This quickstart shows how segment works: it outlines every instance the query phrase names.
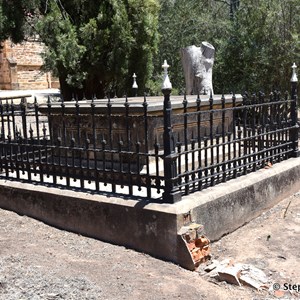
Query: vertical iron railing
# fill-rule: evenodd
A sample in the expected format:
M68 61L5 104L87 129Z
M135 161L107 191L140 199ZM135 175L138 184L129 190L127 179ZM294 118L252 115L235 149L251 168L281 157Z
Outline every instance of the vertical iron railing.
M36 101L28 108L21 103L16 109L15 101L0 101L0 124L1 128L0 145L0 177L31 182L37 182L70 188L78 188L82 190L92 190L98 192L108 192L125 194L131 196L151 198L159 198L165 187L165 182L163 172L163 139L153 134L153 125L148 123L156 116L149 116L147 100L145 96L142 102L130 103L126 97L123 102L109 99L105 102L96 100L88 101L59 102L55 103L48 102L41 106ZM161 125L163 128L163 119L161 115ZM114 111L121 110L121 114Z
M177 158L177 171L172 179L178 186L173 187L174 190L178 189L185 195L246 174L272 165L288 158L298 156L298 135L299 127L297 123L297 99L294 87L294 96L289 100L285 94L283 98L279 92L271 93L269 98L260 93L251 95L245 94L241 102L237 103L235 94L226 103L223 95L221 99L221 105L216 103L211 96L207 101L208 110L188 110L186 98L183 102L181 113L177 115L173 112L174 120L181 118L183 133L176 135L177 153L173 153ZM193 133L203 127L201 135L196 135L197 141ZM199 153L197 167L195 167L195 153ZM205 120L201 124L198 120ZM199 98L195 104L199 103ZM184 150L181 145L185 145ZM196 123L197 127L193 128Z
M296 69L297 67L294 62L292 67L293 71L291 81L291 97L292 101L291 106L291 114L292 124L294 128L291 133L291 138L293 142L294 157L298 157L299 156L298 143L298 135L299 130L298 117L298 112L297 105L298 101L297 92L297 85L298 81L296 73Z
M172 129L172 110L170 98L171 89L163 89L164 99L163 113L164 113L163 120L164 118L164 131L163 135L164 157L163 155L164 163L164 180L165 182L163 198L164 202L171 203L177 202L181 199L181 195L178 189L177 176L177 166L176 166L178 155L176 154L174 137Z

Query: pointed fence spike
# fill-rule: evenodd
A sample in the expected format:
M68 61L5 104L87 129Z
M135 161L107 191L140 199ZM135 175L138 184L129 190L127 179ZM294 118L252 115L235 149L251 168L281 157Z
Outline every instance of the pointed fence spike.
M211 90L209 99L210 109L213 107L213 101L214 103L212 92Z
M18 138L20 135L20 133L17 125L15 127L15 131Z
M288 98L288 94L289 95L288 91L285 91L285 100L289 99Z
M188 101L187 100L187 96L188 95L184 94L184 98L182 103L185 108L186 108Z

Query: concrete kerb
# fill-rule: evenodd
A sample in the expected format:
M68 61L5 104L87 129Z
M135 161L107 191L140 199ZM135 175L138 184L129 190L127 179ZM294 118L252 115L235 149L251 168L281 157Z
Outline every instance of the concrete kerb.
M194 270L194 264L189 251L178 232L189 220L204 225L205 233L211 240L216 240L246 223L277 203L284 198L300 189L300 158L293 158L267 169L263 169L220 185L183 197L182 201L174 204L168 204L150 203L100 195L91 194L4 180L0 180L0 207L6 209L35 218L53 226L116 244L126 246L162 259L172 261L188 269Z
M300 190L300 158L293 158L275 165L268 169L262 169L237 179L226 182L198 193L191 194L182 201L177 204L178 210L184 213L189 213L191 216L191 220L204 225L206 235L213 241L216 240L240 227L270 208L286 197Z
M35 218L55 227L70 231L116 244L126 246L162 259L172 261L184 266L190 264L182 260L187 260L192 263L188 252L176 253L183 250L183 245L177 246L183 242L177 239L177 220L178 216L174 212L174 208L167 204L154 205L142 203L141 201L127 200L115 197L110 197L60 189L4 180L0 180L0 207L6 209L14 211L20 214ZM187 268L191 269L192 265Z

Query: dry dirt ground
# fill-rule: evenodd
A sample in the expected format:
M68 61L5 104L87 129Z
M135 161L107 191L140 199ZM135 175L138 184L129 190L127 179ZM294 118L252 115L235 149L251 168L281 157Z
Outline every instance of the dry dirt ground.
M219 282L200 272L191 272L172 264L129 249L53 228L33 219L5 210L0 210L0 300L77 299L156 299L185 299L194 300L239 299L300 299L300 293L295 291L300 283L300 192L281 202L276 206L248 224L212 244L212 254L214 259L232 258L235 262L248 263L263 270L269 277L271 288L274 283L278 283L282 286L275 296L273 289L258 291L246 286L240 287L223 282ZM283 291L285 285L291 284L289 291Z

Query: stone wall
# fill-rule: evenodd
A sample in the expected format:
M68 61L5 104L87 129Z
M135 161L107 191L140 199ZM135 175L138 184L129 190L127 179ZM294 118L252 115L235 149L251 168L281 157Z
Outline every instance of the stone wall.
M14 44L8 40L3 43L2 53L0 55L0 89L6 90L17 89L23 90L24 89L36 89L59 88L59 81L49 73L42 72L41 69L43 62L41 54L44 50L44 45L37 41L29 41L19 44Z

